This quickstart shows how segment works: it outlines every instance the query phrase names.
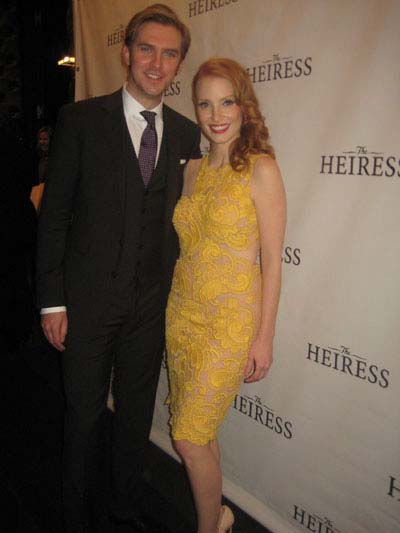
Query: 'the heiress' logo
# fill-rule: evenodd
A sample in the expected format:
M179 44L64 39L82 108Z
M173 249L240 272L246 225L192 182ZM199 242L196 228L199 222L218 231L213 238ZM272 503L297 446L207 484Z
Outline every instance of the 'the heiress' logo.
M299 57L295 58L291 56L282 57L278 54L274 54L273 57L253 66L247 67L247 71L253 83L252 84L269 82L279 80L284 80L292 78L298 78L304 76L309 76L312 72L312 57Z
M239 394L235 396L232 407L240 413L246 416L266 429L271 431L287 439L291 439L293 436L293 422L286 419L282 416L278 415L275 410L264 404L261 398L255 395L254 398L246 395L241 395Z
M391 497L397 501L398 502L400 502L400 479L396 479L395 477L390 475L389 478L389 486L387 495Z
M188 13L189 17L193 17L201 15L208 12L213 11L238 2L238 0L193 0L188 2Z
M177 96L181 94L181 84L180 80L176 80L172 82L171 83L164 92L164 96Z
M125 33L124 26L120 25L114 29L107 35L106 39L107 47L118 45L124 41Z
M351 353L350 349L344 346L334 347L322 347L312 343L308 343L307 355L306 356L307 360L325 367L331 371L336 371L354 378L362 380L369 384L378 386L385 389L389 387L389 377L390 373L388 369L384 368L379 368L379 366L368 361L367 358Z
M335 528L332 521L326 517L322 518L316 514L310 512L306 510L302 507L294 504L294 512L292 517L306 529L314 533L340 533L339 529Z
M282 258L282 262L286 264L289 264L295 266L299 266L301 263L301 250L302 249L291 246L285 246L283 250Z
M357 145L353 150L344 151L339 154L329 154L321 156L320 174L335 175L363 176L381 178L400 178L400 158L393 155L387 155L383 152L369 151L366 146Z

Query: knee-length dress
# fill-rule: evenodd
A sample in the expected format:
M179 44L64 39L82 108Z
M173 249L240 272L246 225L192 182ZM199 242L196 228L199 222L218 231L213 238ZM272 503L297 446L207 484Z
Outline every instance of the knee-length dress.
M250 179L257 156L250 156L250 167L244 172L234 171L230 165L217 169L208 166L208 155L202 160L193 193L190 197L182 196L175 209L173 221L180 243L180 256L176 265L167 308L166 323L167 361L170 392L168 400L171 416L170 421L172 436L175 440L188 440L196 444L203 445L212 440L244 378L244 372L250 345L259 325L261 302L261 278L259 262L249 260L249 251L259 246L259 235L255 207L250 194Z

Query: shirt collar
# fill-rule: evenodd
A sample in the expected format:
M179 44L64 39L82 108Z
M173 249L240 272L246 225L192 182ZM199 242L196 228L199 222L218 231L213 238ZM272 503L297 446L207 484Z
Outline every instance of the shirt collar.
M145 119L140 112L147 109L141 104L128 92L127 87L127 83L125 83L123 87L122 95L123 99L123 105L124 111L127 116L132 116L136 119L145 121ZM162 120L162 114L163 100L154 108L150 110L157 114L156 119Z

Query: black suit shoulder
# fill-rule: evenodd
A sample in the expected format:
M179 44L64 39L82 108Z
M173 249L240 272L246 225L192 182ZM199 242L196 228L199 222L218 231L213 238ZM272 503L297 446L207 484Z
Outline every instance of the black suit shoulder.
M119 90L113 93L106 95L93 97L88 99L82 100L75 102L64 104L60 111L60 115L76 116L76 117L89 115L95 113L95 114L101 109L110 109L108 110L118 109L122 110L122 97L121 88Z
M196 131L199 129L196 123L191 120L185 116L168 106L168 105L164 104L164 112L167 117L177 125L180 126L191 129L192 131Z
M200 138L201 134L199 126L188 118L168 106L164 104L164 116L166 124L173 124L174 131L179 135L183 146L187 148L187 150L191 154L191 158L196 159L201 158L200 145Z

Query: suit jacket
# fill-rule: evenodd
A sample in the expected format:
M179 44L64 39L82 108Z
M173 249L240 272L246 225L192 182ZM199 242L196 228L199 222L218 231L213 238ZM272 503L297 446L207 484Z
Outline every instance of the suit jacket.
M129 134L123 111L122 94L120 90L112 94L64 106L61 111L52 143L47 181L40 214L38 242L37 275L38 307L49 307L72 304L83 314L97 314L106 303L109 292L113 290L110 280L117 261L123 236L127 165L130 158L125 155L130 144L124 141ZM178 255L178 243L172 224L173 210L182 190L184 161L200 157L199 145L200 131L193 122L164 105L163 110L164 129L163 139L166 143L168 162L166 173L165 216L162 257L164 276L164 294L168 292L175 262ZM136 157L137 179L142 181Z

